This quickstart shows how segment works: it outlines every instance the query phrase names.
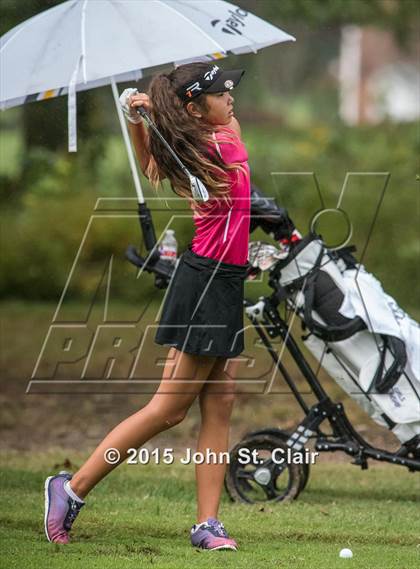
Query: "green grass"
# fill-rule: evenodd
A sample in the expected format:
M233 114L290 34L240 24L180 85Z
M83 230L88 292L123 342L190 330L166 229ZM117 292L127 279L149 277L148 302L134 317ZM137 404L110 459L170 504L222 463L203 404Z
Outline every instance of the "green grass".
M0 472L2 490L0 499L2 551L0 566L10 568L120 568L137 567L180 568L210 567L295 568L331 568L352 567L360 569L406 569L418 567L420 552L420 523L418 515L419 484L417 476L395 467L379 465L363 472L348 464L322 462L314 467L308 487L298 500L289 505L251 506L232 504L224 495L219 515L241 546L238 552L199 552L190 546L188 532L195 515L195 489L193 467L176 465L121 466L95 488L75 525L72 544L65 546L47 543L43 533L43 481L45 476L62 467L56 463L68 457L76 469L86 457L75 452L68 456L59 451L49 453L3 454ZM352 560L340 559L337 554L343 547L350 547L355 555Z

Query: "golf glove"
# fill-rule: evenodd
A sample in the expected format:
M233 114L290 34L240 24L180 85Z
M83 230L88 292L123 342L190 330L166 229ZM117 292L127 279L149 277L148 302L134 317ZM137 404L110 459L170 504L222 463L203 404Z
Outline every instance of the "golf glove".
M138 90L135 88L126 88L122 93L119 98L120 104L123 112L127 120L133 124L139 124L142 120L142 118L135 108L129 106L129 98L131 95L138 94Z

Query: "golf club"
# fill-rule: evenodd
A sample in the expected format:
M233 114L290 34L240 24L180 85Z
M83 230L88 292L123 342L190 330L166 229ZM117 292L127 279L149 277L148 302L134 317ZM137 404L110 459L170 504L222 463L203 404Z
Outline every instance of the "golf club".
M205 186L199 179L191 174L168 143L161 134L143 107L138 107L137 110L140 115L144 118L148 125L156 134L185 174L189 178L192 196L196 201L208 201L209 195Z

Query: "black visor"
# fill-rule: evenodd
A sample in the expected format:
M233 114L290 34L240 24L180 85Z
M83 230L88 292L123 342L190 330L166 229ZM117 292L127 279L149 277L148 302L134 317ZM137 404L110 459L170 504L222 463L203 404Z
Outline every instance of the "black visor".
M245 71L243 70L222 70L218 65L214 64L213 65L209 65L208 70L199 72L196 77L181 87L177 91L177 95L185 102L189 101L203 93L213 93L224 92L232 89L238 85Z

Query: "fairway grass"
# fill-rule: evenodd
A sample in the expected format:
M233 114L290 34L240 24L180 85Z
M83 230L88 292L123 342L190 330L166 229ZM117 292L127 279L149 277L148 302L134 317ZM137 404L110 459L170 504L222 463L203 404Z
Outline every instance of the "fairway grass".
M420 523L419 508L420 482L418 474L411 474L400 468L377 464L365 472L347 463L320 462L313 468L307 489L291 504L240 505L231 503L224 494L219 515L241 548L238 552L201 552L189 546L189 529L194 521L195 509L194 468L175 461L174 465L122 465L94 489L75 524L70 545L65 546L47 543L43 528L43 485L45 477L63 468L60 462L69 459L74 470L87 457L81 454L49 451L44 453L2 453L0 472L1 492L1 551L0 566L9 569L54 568L118 569L148 567L175 569L231 567L250 568L308 568L409 569L420 566ZM352 548L354 559L339 559L339 550L345 547Z

